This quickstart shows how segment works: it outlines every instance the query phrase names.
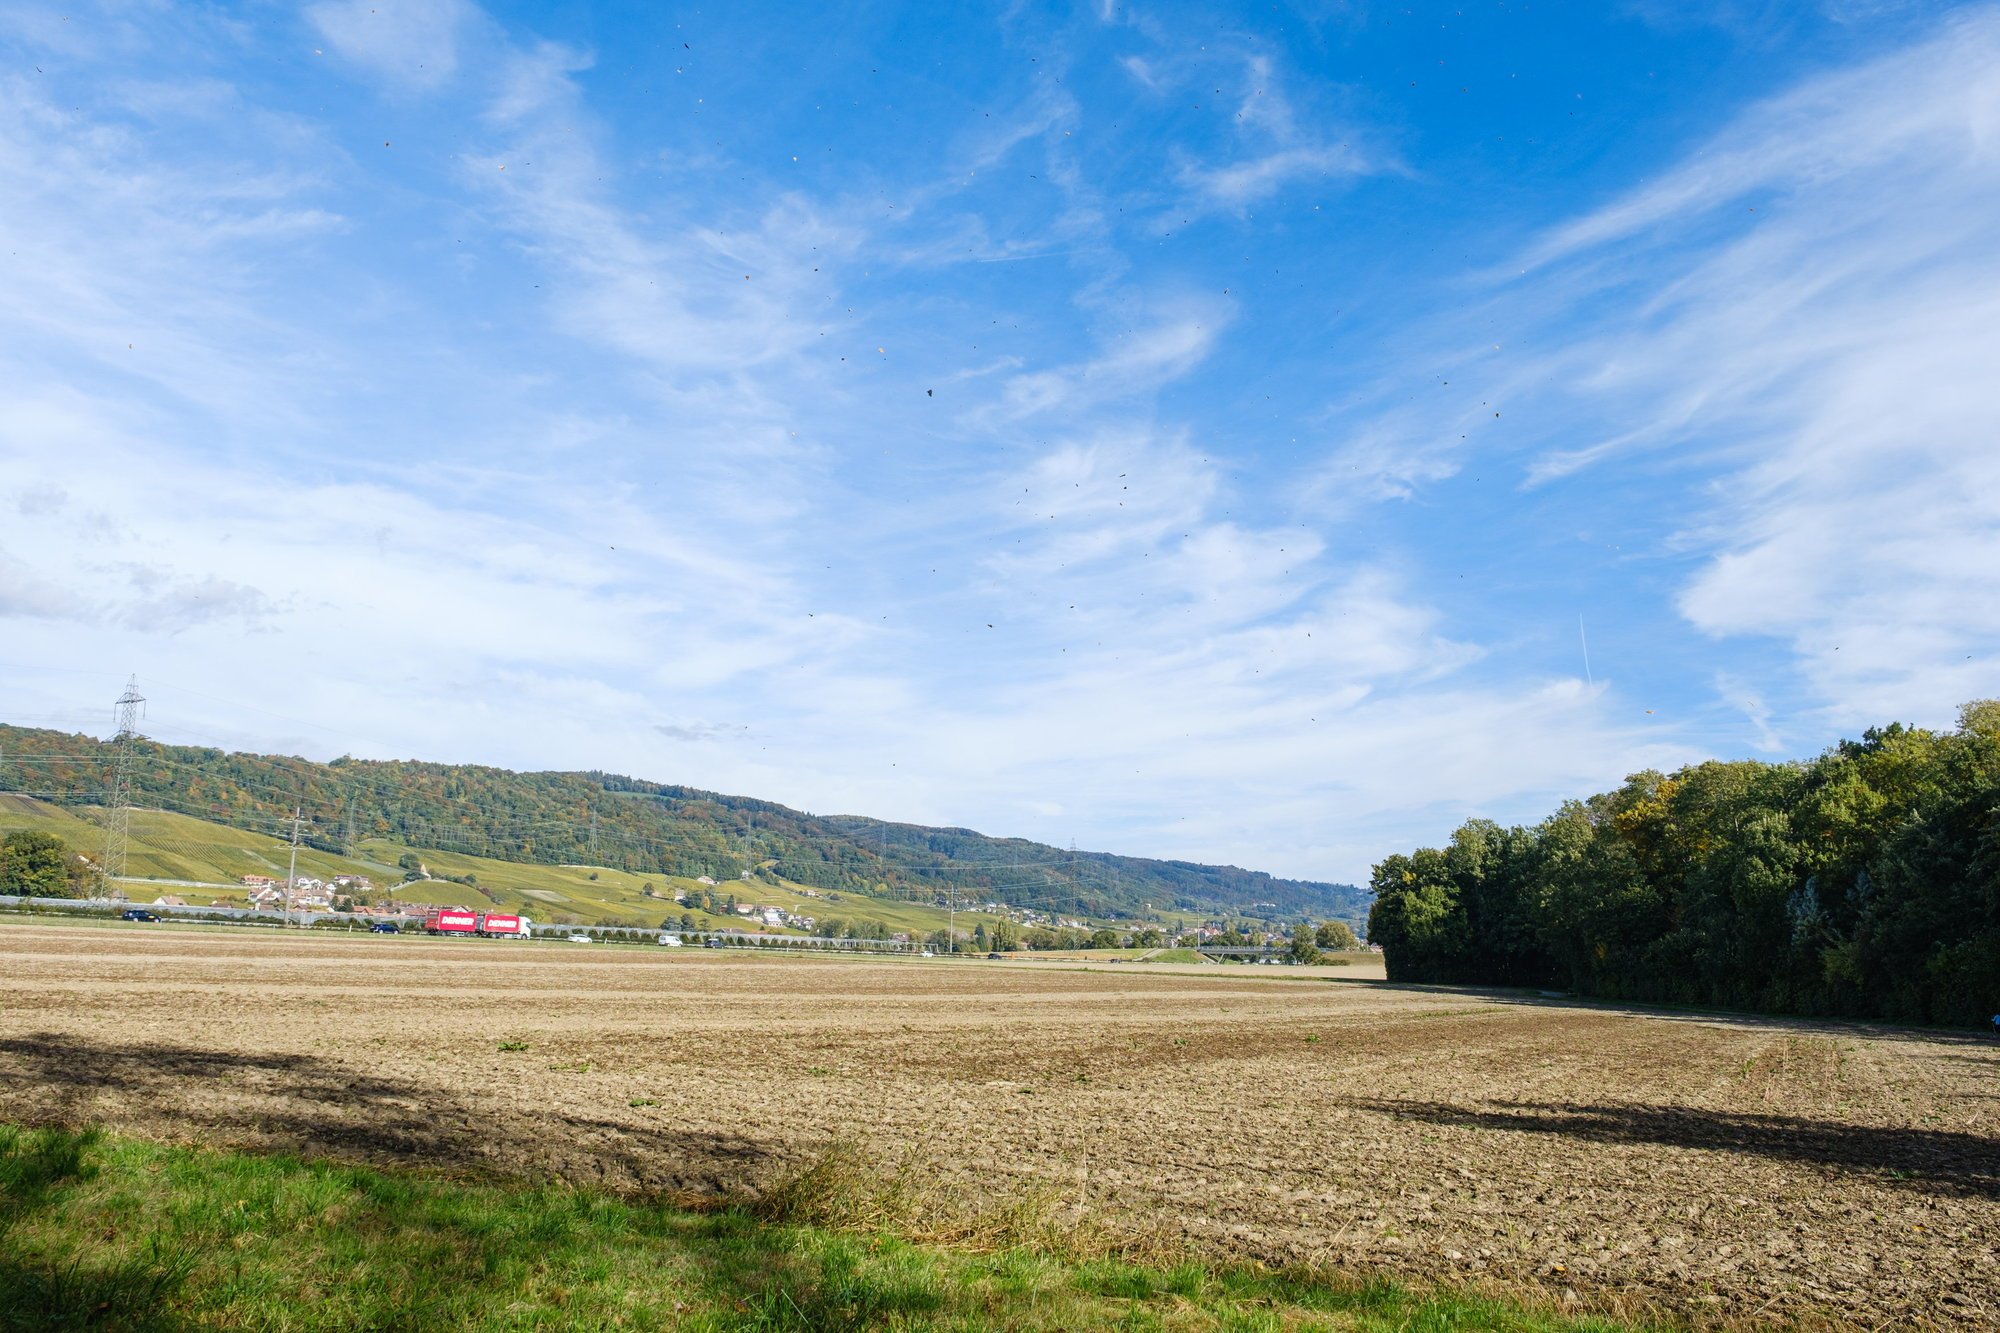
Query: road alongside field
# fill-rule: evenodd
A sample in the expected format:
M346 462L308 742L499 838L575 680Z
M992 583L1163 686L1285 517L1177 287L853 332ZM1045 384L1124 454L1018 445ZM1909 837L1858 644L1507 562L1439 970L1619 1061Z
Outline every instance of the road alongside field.
M694 1192L765 1179L845 1139L891 1161L913 1158L998 1195L1051 1184L1082 1205L1170 1231L1193 1247L1274 1262L1303 1260L1664 1304L1691 1315L1831 1317L1855 1324L2000 1324L2000 1047L1964 1036L1628 1012L1484 994L1419 990L1294 968L839 959L396 938L349 939L0 922L0 1118L91 1121L148 1137Z

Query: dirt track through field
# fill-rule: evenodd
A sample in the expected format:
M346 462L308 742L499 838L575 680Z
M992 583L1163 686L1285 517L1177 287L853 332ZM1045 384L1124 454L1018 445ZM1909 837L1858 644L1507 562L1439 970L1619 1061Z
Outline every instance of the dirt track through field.
M2000 1327L2000 1047L1977 1037L1659 1014L1227 969L1066 968L981 962L882 962L536 944L50 926L0 923L0 1117L94 1122L159 1139L563 1177L624 1188L710 1189L758 1181L841 1140L861 1140L889 1159L912 1151L982 1189L1053 1180L1091 1207L1168 1223L1193 1246L1273 1262L1299 1260L1661 1303L1694 1316Z

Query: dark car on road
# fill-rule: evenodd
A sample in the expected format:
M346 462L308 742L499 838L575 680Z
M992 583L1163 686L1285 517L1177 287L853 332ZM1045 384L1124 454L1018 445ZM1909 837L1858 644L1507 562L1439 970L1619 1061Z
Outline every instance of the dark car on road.
M120 915L123 920L146 922L156 922L161 919L159 915L142 908L133 907L125 909Z
M370 924L368 928L371 933L383 933L388 934L399 933L398 923L379 921Z

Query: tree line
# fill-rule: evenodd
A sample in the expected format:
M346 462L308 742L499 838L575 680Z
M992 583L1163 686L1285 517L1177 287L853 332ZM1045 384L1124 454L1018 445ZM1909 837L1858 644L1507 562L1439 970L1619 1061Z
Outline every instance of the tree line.
M1966 704L1953 732L1882 726L1800 763L1714 762L1630 776L1618 790L1568 802L1533 828L1470 820L1444 845L1391 856L1373 868L1369 938L1383 947L1390 980L1557 988L1608 998L1931 1023L1979 1024L2000 1010L2000 700Z

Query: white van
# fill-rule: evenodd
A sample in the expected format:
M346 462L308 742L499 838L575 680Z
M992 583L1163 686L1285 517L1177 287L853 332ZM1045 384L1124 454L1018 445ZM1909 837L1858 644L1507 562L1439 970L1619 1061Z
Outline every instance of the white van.
M670 947L682 947L684 942L678 934L661 934L656 941L659 946Z

